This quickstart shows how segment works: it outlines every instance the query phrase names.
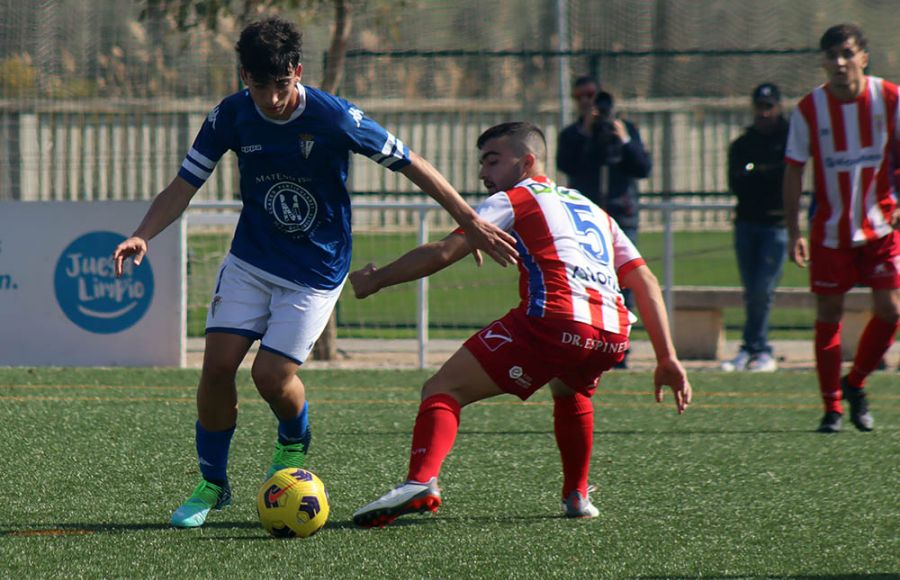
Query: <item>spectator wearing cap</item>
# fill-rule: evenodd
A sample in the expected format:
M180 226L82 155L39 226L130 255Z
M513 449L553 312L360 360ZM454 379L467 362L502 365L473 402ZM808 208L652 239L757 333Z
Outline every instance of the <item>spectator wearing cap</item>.
M783 115L780 92L777 86L771 83L763 83L756 87L752 94L753 123L730 145L728 157L728 175L729 189L737 198L734 233L734 245L744 292L745 319L740 350L735 358L723 363L723 370L769 372L777 370L777 363L768 340L769 317L775 289L781 278L786 257L787 241L782 192L785 149L789 125Z

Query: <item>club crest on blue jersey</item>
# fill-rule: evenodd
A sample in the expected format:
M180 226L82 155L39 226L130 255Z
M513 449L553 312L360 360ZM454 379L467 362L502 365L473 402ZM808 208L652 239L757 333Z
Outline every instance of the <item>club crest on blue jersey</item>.
M316 221L318 206L315 198L309 191L297 184L285 180L272 186L268 191L265 198L265 209L274 220L278 229L287 234L298 237L302 237L310 231Z
M314 140L314 136L310 134L300 134L299 137L300 149L305 159L308 159L315 143Z

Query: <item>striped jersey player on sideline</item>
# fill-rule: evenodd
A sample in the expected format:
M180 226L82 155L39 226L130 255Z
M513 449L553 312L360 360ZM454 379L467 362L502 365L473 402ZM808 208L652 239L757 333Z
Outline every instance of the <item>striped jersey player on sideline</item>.
M842 428L842 397L850 403L851 421L860 431L871 431L874 423L864 388L865 378L874 371L893 342L900 318L900 218L894 181L900 140L900 111L897 84L864 73L868 62L867 42L860 28L849 23L830 27L819 40L827 82L803 97L792 114L786 151L786 167L783 185L789 256L800 268L810 261L810 286L817 299L815 330L816 368L825 411L817 431L824 433L836 433ZM873 315L862 334L850 373L842 378L840 333L844 294L857 284L872 288ZM814 192L810 223L809 246L800 233L799 213L803 168L808 160L813 160Z
M349 269L351 250L350 198L346 185L350 152L358 153L403 174L442 205L464 229L473 248L484 250L501 264L515 263L515 239L478 216L436 169L348 101L301 83L301 34L292 23L274 17L246 26L237 44L242 80L247 88L226 98L209 114L173 182L157 196L135 233L115 249L116 272L121 275L123 261L131 256L138 265L147 251L147 242L179 217L226 151L234 151L238 159L242 208L231 248L218 273L206 323L206 347L197 398L198 417L195 434L201 480L189 498L173 514L170 521L174 527L202 527L211 509L221 509L232 501L226 466L237 418L236 371L254 341L261 341L252 369L253 382L278 419L278 433L268 474L286 467L303 467L311 439L304 385L296 374L323 330L339 296Z
M520 305L472 336L422 387L422 400L415 423L407 481L354 513L354 522L363 527L385 526L406 513L436 511L442 501L437 481L443 459L449 454L457 434L462 406L506 392L525 400L549 381L554 403L554 430L563 465L562 508L566 517L595 517L600 514L589 498L588 477L593 439L593 406L590 399L601 375L624 357L634 316L625 308L621 286L631 287L658 360L654 378L656 399L661 402L664 384L672 387L678 412L683 413L691 399L691 386L673 348L659 284L632 243L609 215L575 190L560 187L544 176L546 145L542 131L528 122L497 124L478 137L482 179L491 196L477 209L481 216L514 235L520 255ZM357 298L363 298L383 288L430 275L458 261L470 251L467 240L456 231L440 241L418 247L382 268L370 264L349 276Z

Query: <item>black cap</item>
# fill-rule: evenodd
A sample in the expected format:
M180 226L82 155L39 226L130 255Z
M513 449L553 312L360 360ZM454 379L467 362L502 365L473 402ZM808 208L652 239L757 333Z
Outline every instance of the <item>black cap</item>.
M780 92L777 86L771 83L764 83L757 86L752 93L752 99L754 103L776 104L781 102L781 97Z

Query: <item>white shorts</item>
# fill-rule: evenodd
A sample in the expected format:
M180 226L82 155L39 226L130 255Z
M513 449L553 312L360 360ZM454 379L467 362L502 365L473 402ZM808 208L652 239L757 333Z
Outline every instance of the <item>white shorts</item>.
M235 334L261 341L260 348L279 354L298 364L303 364L326 325L340 295L344 283L332 290L322 290L301 286L285 286L267 279L245 267L241 261L229 254L225 258L219 271L213 297L207 315L206 332L221 332Z

